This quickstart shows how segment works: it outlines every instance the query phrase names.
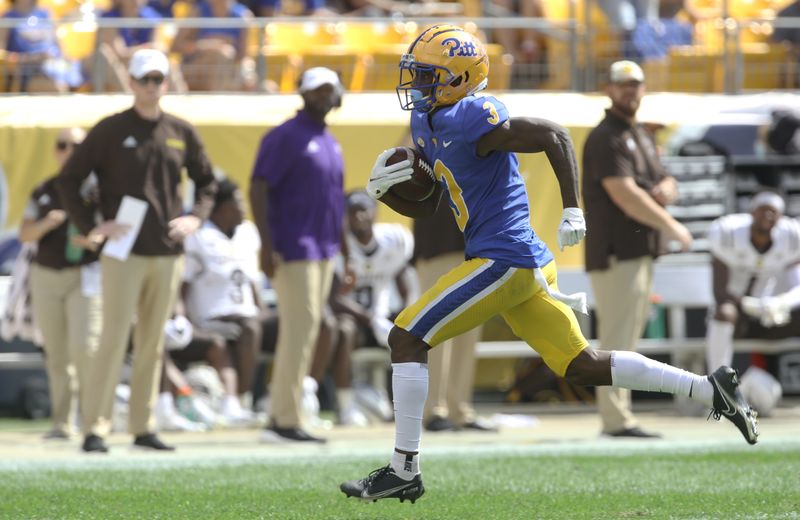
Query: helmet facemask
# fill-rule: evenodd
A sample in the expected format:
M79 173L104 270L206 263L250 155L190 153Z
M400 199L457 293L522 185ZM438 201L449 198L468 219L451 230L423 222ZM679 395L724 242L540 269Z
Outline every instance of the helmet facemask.
M401 57L400 66L400 81L396 89L402 110L415 110L426 113L436 106L437 89L441 91L441 87L448 85L455 77L446 67L416 62L414 56L410 54L405 54Z

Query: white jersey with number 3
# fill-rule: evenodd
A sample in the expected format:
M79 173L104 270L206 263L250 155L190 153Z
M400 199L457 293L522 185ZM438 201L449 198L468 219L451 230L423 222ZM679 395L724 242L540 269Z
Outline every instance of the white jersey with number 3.
M186 258L183 280L190 284L186 303L188 315L193 322L200 323L213 318L225 316L238 316L251 317L256 315L258 311L250 283L259 281L258 254L261 244L257 229L252 222L245 221L237 227L232 237L225 236L213 223L206 221L200 229L186 238L184 245Z
M773 245L763 254L758 252L752 244L750 234L753 217L749 214L732 214L720 218L714 221L709 229L708 237L712 254L729 268L730 275L727 292L735 296L743 296L753 279L750 296L767 296L777 294L788 289L784 279L788 267L800 262L800 224L794 219L781 216L772 231Z
M413 253L414 244L412 234L400 224L380 223L373 226L374 241L366 246L359 243L353 236L348 234L347 238L351 265L356 277L356 283L353 296L364 308L371 308L376 316L388 317L390 312L391 289L395 278L408 264Z

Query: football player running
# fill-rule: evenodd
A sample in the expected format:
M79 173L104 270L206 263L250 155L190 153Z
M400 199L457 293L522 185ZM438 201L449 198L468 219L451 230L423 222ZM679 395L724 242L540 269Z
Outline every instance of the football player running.
M578 206L577 169L573 145L566 129L550 121L528 117L510 118L505 106L494 97L475 95L486 87L489 62L482 42L454 25L436 25L421 32L400 60L401 77L397 90L402 109L411 110L412 141L433 165L438 184L432 196L421 202L408 202L388 190L393 185L411 178L412 171L407 160L388 166L384 162L395 150L388 150L378 157L367 187L368 193L399 213L413 218L433 214L444 192L466 241L465 261L443 277L397 317L389 338L392 356L395 421L395 448L389 464L360 479L345 482L339 487L346 495L372 501L387 498L415 501L424 493L419 454L423 410L428 388L427 350L500 314L516 334L538 352L552 370L575 385L611 385L636 390L665 392L690 397L711 407L716 419L723 415L734 423L751 445L758 439L756 416L739 392L736 372L723 366L709 376L697 375L628 351L594 351L582 334L571 307L586 312L585 294L567 295L558 292L554 256L531 228L527 193L515 153L545 153L559 182L564 211L558 229L558 244L561 248L579 243L586 231L582 211Z

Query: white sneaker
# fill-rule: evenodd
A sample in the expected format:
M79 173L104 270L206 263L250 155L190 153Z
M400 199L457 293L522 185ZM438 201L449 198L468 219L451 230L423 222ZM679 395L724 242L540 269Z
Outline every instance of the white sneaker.
M370 423L365 414L355 406L350 406L340 414L340 425L357 427L361 428L368 427Z
M394 416L394 412L392 404L388 397L387 393L384 389L375 387L368 384L359 384L354 389L355 401L361 410L381 421L387 422L392 420Z
M155 414L156 424L159 431L166 431L203 432L208 430L207 425L200 423L191 421L177 413L166 413L163 411L157 409Z
M191 421L202 423L211 428L219 422L219 416L204 401L193 396L188 397L180 397L177 401L177 407L181 415Z
M222 418L227 426L242 427L251 426L256 423L254 414L250 411L242 407L237 397L233 396L226 396L223 402L223 409Z
M306 376L303 382L303 395L301 405L306 421L312 424L315 420L319 420L320 404L317 395L318 386L316 380L310 377Z

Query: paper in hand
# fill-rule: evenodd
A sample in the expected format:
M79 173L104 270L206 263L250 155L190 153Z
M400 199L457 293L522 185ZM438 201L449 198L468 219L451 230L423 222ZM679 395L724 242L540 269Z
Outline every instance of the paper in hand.
M102 249L102 254L123 261L127 259L140 230L147 211L147 202L127 195L123 197L115 218L115 222L130 226L128 231L119 238L108 240Z

